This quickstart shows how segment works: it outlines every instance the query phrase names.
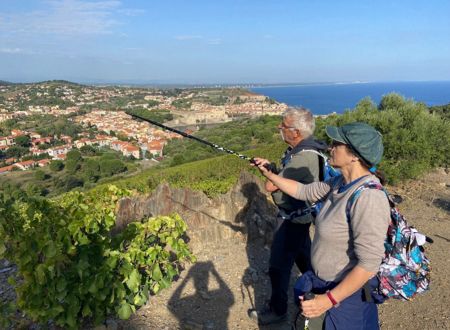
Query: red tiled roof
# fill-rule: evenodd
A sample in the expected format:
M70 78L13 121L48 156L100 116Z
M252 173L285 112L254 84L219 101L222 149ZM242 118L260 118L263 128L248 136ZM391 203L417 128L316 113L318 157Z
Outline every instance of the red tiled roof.
M139 151L139 148L135 146L131 145L128 145L124 147L124 149L131 152L132 151Z
M1 167L0 169L0 173L3 173L11 171L14 166L15 165L8 165L10 166Z
M33 160L26 160L28 161L19 162L14 165L21 165L23 166L32 165L36 162Z
M155 140L148 143L148 148L151 149L162 149L164 145L164 141L163 143L162 140Z

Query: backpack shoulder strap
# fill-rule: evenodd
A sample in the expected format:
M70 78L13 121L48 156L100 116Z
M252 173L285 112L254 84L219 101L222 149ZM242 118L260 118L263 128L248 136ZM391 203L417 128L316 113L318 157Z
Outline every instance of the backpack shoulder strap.
M349 223L351 218L350 215L350 211L352 207L363 191L369 189L374 189L383 191L386 195L388 199L391 206L392 206L390 197L386 190L380 183L373 181L366 181L366 182L359 186L352 194L348 200L346 206L346 210L345 208L347 220Z
M325 166L327 165L327 161L328 159L326 155L317 150L313 149L303 149L299 151L298 154L306 152L311 152L317 155L319 160L319 177L320 181L323 181L325 178Z
M309 152L311 152L323 158L324 159L328 159L326 155L325 155L319 151L314 149L303 149L298 152L298 153Z

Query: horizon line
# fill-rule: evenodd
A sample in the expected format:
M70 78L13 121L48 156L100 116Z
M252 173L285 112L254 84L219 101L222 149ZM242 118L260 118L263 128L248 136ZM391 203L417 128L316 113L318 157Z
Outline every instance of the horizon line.
M49 82L63 82L83 85L100 86L104 85L111 86L119 86L124 87L129 86L133 87L137 86L144 87L223 87L241 87L260 88L293 86L291 87L302 86L329 85L343 85L360 84L383 83L405 83L409 82L413 83L420 82L424 83L431 82L450 82L450 79L434 80L374 80L364 81L360 80L348 81L329 81L307 82L272 82L268 83L254 82L237 82L195 83L170 82L134 81L119 81L83 80L54 79L31 81L13 81L0 79L0 83L21 85L26 84L37 84Z

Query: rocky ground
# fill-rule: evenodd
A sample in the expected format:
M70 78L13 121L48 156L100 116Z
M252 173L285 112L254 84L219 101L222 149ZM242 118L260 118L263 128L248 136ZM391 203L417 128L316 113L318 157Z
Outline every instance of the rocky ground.
M247 315L250 309L263 306L270 293L270 285L267 273L269 252L267 242L261 239L247 242L245 235L238 231L234 235L220 242L206 243L196 253L199 262L186 268L172 287L151 298L149 302L127 321L108 320L107 324L98 328L109 329L236 329L271 329L290 328L287 324L281 327L260 327ZM435 243L427 245L426 250L432 264L432 290L410 302L389 301L380 306L381 329L411 328L416 329L450 329L450 264L449 260L450 244L450 176L445 170L439 170L419 179L388 189L393 193L401 195L404 200L399 207L410 223L433 239ZM6 276L12 274L15 270L13 265L0 263L0 298L12 297L12 291L5 282ZM296 311L292 302L290 312L290 319L294 318ZM293 270L292 282L297 275L297 271Z
M152 298L146 306L142 308L128 321L119 323L119 327L125 329L276 329L282 327L259 327L246 315L249 309L263 306L270 292L270 285L267 273L269 250L257 242L246 244L244 237L236 237L198 253L198 263L187 269L173 287ZM400 194L405 200L398 206L410 223L434 240L434 244L428 244L426 250L432 264L432 282L431 291L410 302L389 301L380 306L381 329L411 328L416 329L450 329L450 264L449 260L450 244L450 175L442 169L419 180L412 181L389 189L392 193ZM289 317L294 318L296 308L291 308Z

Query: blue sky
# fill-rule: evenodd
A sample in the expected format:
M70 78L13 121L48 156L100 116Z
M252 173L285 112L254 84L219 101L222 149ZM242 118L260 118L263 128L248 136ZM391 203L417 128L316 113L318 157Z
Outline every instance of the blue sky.
M0 79L17 82L63 79L80 82L194 83L267 83L426 80L450 80L450 0L408 1L347 1L318 0L314 1L252 0L176 0L121 1L117 0L92 1L88 0L0 0Z

